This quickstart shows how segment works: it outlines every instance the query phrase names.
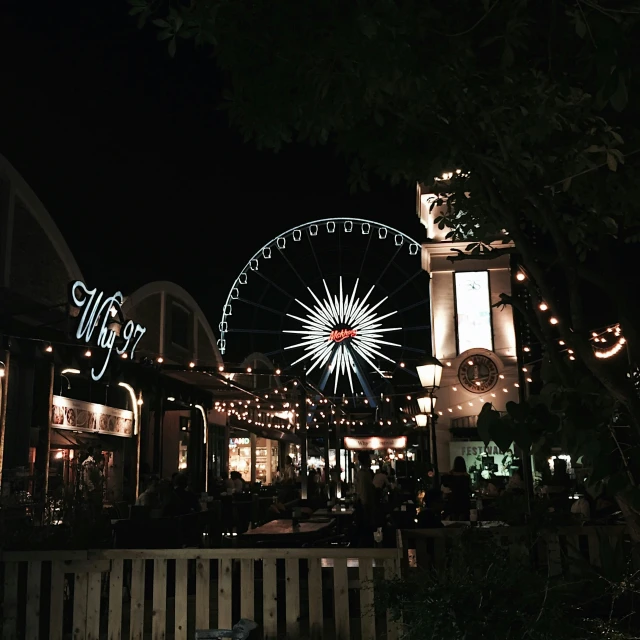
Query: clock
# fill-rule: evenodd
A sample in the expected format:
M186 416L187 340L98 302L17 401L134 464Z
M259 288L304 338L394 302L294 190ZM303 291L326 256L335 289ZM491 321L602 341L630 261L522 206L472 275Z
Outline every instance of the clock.
M499 376L497 367L493 360L486 356L477 354L466 357L458 369L458 377L461 385L468 391L474 393L486 393L495 387L498 381Z

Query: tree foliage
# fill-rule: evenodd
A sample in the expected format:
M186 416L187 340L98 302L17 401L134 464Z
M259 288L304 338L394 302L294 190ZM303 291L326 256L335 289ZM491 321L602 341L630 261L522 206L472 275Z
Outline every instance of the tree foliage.
M515 298L504 294L502 302L516 307L542 347L544 394L527 405L512 405L504 419L485 408L481 422L486 436L503 445L510 439L539 448L559 436L577 457L599 468L595 475L635 486L632 467L640 442L640 399L631 377L640 349L640 321L633 262L640 237L640 140L635 43L640 35L638 0L462 0L452 3L429 0L313 0L130 0L141 25L150 20L173 56L181 39L212 49L227 84L224 107L245 138L274 151L291 142L331 146L351 164L353 187L366 189L373 173L391 181L433 185L434 204L446 205L439 223L450 228L449 238L467 240L474 257L490 258L502 252L497 237L515 241L532 306L525 307ZM621 322L632 370L622 354L614 361L596 358L590 340L594 310L611 322ZM623 443L616 431L616 422L632 425ZM566 358L567 347L575 354L575 362Z

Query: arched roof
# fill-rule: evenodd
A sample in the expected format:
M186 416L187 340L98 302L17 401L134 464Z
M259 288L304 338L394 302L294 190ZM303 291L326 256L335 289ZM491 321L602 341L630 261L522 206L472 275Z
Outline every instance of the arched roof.
M216 361L221 364L223 363L217 344L215 336L209 322L197 302L184 288L177 284L170 281L155 281L144 285L128 296L123 305L123 310L125 313L139 304L145 299L151 296L166 293L182 303L192 311L204 330L205 334L210 342L215 355Z
M24 179L5 157L0 154L0 174L4 175L12 185L16 194L25 205L46 234L53 247L65 266L71 280L83 280L82 274L76 261L59 229L40 200Z

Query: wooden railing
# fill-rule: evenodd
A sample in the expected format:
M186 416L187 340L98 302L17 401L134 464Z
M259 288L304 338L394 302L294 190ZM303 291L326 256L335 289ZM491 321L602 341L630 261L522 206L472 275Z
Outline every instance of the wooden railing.
M146 639L192 639L198 629L230 628L242 617L255 620L261 627L265 640L279 637L348 640L352 638L397 640L399 629L385 611L376 610L374 603L375 579L398 577L400 568L399 557L396 549L308 549L206 549L9 552L0 554L2 584L0 622L3 640L33 640L47 638L53 640Z
M630 549L628 533L625 526L570 526L542 532L533 535L530 529L523 527L497 527L483 530L486 534L491 536L497 543L507 547L512 557L526 552L535 565L548 566L550 573L556 575L570 570L576 566L576 559L598 568L602 564L601 555L603 551L615 551L625 555ZM398 537L398 545L401 556L401 571L416 569L424 570L443 569L456 541L470 529L445 527L436 529L419 529L403 530Z

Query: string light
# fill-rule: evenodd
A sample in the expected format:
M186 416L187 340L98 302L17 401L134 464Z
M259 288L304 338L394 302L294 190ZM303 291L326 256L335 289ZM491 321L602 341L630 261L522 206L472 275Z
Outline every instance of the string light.
M525 280L526 278L525 274L521 271L519 271L516 275L516 280L517 280L521 282Z

